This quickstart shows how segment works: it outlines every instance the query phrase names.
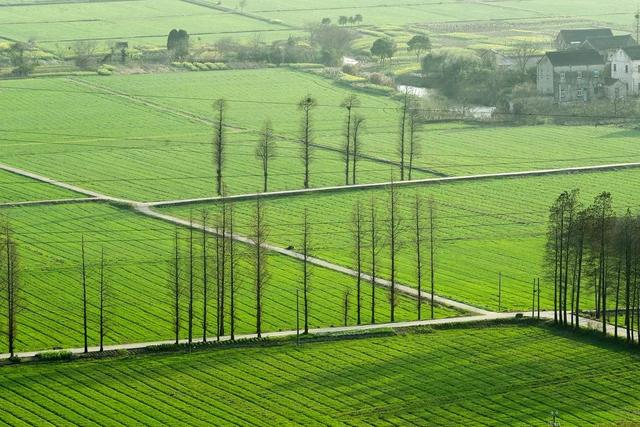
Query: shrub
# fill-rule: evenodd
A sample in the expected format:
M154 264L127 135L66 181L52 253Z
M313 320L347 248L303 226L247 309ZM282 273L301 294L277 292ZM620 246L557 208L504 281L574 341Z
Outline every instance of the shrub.
M393 82L392 79L381 73L371 73L368 78L369 82L375 85L384 86L393 86Z
M291 64L286 64L289 68L296 69L320 69L324 68L324 64L310 63L289 63Z
M98 69L97 74L101 76L108 76L112 75L112 71L106 68L102 67Z
M36 354L36 358L41 361L57 361L68 360L72 359L73 355L70 351L51 351L47 352L44 352Z
M203 71L208 71L209 69L207 65L203 63L195 63L194 65L196 66L198 70Z
M17 356L13 356L8 359L9 363L16 364L21 362L21 358Z

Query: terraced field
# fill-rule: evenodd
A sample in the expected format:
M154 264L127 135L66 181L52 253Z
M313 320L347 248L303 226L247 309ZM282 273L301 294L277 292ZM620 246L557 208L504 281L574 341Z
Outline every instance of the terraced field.
M210 422L251 425L325 424L372 425L422 424L453 425L544 425L550 421L550 411L558 411L561 426L621 425L640 422L637 408L640 403L636 390L640 383L632 368L638 361L638 355L611 344L584 337L569 336L545 327L505 325L485 328L437 330L433 333L326 342L308 343L298 348L293 345L218 350L192 354L143 356L97 361L80 361L62 364L39 364L0 368L1 403L0 422L16 425L84 423L88 418L99 424L181 424L204 425Z
M109 205L93 204L12 208L0 208L0 215L9 215L20 247L23 280L24 310L19 313L18 351L50 348L55 346L76 347L82 343L82 302L80 241L83 236L86 242L88 268L90 340L94 344L98 338L98 267L100 250L105 249L108 267L110 333L107 340L111 343L143 342L172 338L172 297L168 287L171 280L169 261L173 250L174 227ZM264 331L295 329L295 291L301 287L301 264L282 255L269 255L270 281L264 292ZM322 327L343 324L343 299L346 289L354 290L350 299L349 322L356 323L355 279L320 268L313 268L310 295L310 327ZM240 262L237 271L237 333L255 332L255 304L252 260L245 247L239 246ZM201 235L196 233L196 329L198 336L202 330L202 274ZM413 320L417 318L415 302L407 298L400 298L397 316L402 320ZM380 288L377 292L378 322L388 321L387 291ZM216 301L214 285L210 284L209 315L210 334L214 336ZM182 229L182 276L185 286L188 281L187 258L187 232ZM363 320L369 321L371 295L370 284L363 287ZM437 317L456 315L454 311L438 307ZM183 299L183 312L186 316L186 295ZM7 349L2 339L0 353ZM186 335L186 317L182 323ZM215 244L210 237L209 247Z
M0 204L11 202L20 202L38 200L45 200L79 198L83 197L82 195L40 182L1 170L0 171Z
M436 200L437 253L436 268L437 293L455 299L494 310L498 310L498 277L501 272L503 277L501 309L506 310L523 310L531 307L531 282L536 277L544 277L542 266L548 207L561 191L574 188L581 189L584 202L589 204L595 195L603 191L613 192L615 208L622 211L628 207L637 212L640 205L636 187L640 174L637 170L620 171L465 182L413 187L399 187L400 213L402 218L401 251L399 257L399 280L408 284L416 284L413 207L415 195ZM314 255L347 266L353 265L352 210L359 200L368 212L371 197L375 198L378 210L380 233L388 237L388 190L354 190L348 192L267 199L265 203L269 211L267 220L272 226L271 241L282 246L296 245L300 238L303 211L308 209L313 230ZM254 202L241 202L236 207L240 222L246 225L238 229L240 234L247 232L246 223ZM541 301L543 307L552 308L553 286L543 279ZM378 261L381 274L389 275L388 251L386 247ZM171 214L184 216L193 207L177 206L165 208ZM422 216L427 222L426 206ZM371 265L366 258L366 270ZM583 303L588 304L590 299L586 297Z

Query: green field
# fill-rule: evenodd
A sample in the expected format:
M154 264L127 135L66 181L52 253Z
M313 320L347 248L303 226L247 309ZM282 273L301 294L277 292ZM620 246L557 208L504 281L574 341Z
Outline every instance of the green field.
M333 148L342 147L344 110L338 105L351 91L326 79L309 74L283 69L198 73L176 73L86 78L77 82L65 79L46 79L7 81L0 84L0 108L7 120L0 133L7 143L0 154L0 161L111 195L146 201L210 196L214 194L212 150L212 100L223 96L229 100L228 129L229 145L225 170L228 193L256 192L261 188L260 168L254 154L258 130L266 118L270 118L281 140L277 158L272 162L270 190L301 188L303 167L298 155L299 113L295 104L308 93L317 98L320 105L314 113L316 143ZM416 161L417 166L449 175L511 171L588 165L640 160L640 152L636 144L639 132L612 127L554 126L491 127L449 123L429 125L419 134L423 153ZM362 103L361 112L367 119L363 136L363 153L376 158L397 161L398 102L381 96L359 93ZM340 153L318 148L311 166L312 187L344 184L342 159ZM359 182L388 181L393 169L390 165L362 159L359 165ZM416 173L413 178L431 177L429 173Z
M23 5L2 7L0 23L0 35L12 39L23 40L34 39L48 48L55 50L57 45L67 45L79 40L97 40L109 46L118 41L128 41L132 45L165 45L168 33L175 28L183 28L189 31L193 43L212 42L223 37L235 37L248 40L258 34L265 40L286 39L292 30L283 25L274 24L182 1L162 0L143 0L141 1L117 1L40 4L28 2ZM11 4L17 3L11 0L0 2Z
M81 198L82 196L76 193L57 187L17 175L6 171L0 170L0 203L16 202L20 202L38 200L46 200L76 198Z
M632 367L638 363L638 356L610 343L584 337L575 337L545 327L504 325L474 329L446 329L427 334L405 334L389 337L309 343L298 348L293 345L217 350L191 354L142 356L103 360L3 367L0 382L2 387L0 421L11 425L86 424L87 420L103 425L132 424L195 425L392 425L547 425L552 410L558 411L561 426L608 425L630 425L640 422L638 389L640 382Z
M230 96L246 83L252 82L251 94L261 85L274 88L261 95L264 102L274 93L288 102L296 102L308 92L317 92L322 101L329 99L337 103L349 93L347 89L335 87L324 79L286 70L253 70L205 74L205 78L194 78L188 73L149 75L142 79L135 76L113 79L88 79L93 84L120 86L134 95L155 93L165 85L175 85L171 91L161 90L166 97L147 99L116 96L75 84L66 79L49 79L6 81L1 84L0 109L7 121L0 130L0 135L9 141L0 154L0 161L15 166L111 195L139 200L155 200L212 196L215 192L212 146L213 128L207 121L213 117L212 103L218 96ZM293 106L285 110L262 104L255 109L231 103L229 140L225 170L227 191L231 193L256 192L262 188L261 170L254 153L258 137L254 131L270 115L279 134L295 140L282 140L270 169L272 190L301 188L303 178L303 165L299 157L300 148L295 139L298 133L298 113ZM311 167L311 186L339 185L344 182L341 155L330 150L316 149ZM359 165L361 182L385 181L390 175L390 166L363 159ZM318 108L317 129L333 129L333 135L340 134L342 111L332 111L331 116ZM390 106L396 104L379 97L366 97L367 102ZM172 100L172 96L198 98ZM433 176L424 172L416 177ZM32 120L37 113L39 120ZM48 106L42 113L42 105Z
M436 201L437 251L436 269L437 293L475 305L498 310L498 275L503 273L502 310L525 310L531 308L531 282L536 277L544 277L542 267L548 207L561 191L576 188L582 189L582 200L588 205L595 195L603 191L612 191L616 210L623 211L629 206L635 213L640 206L636 187L640 174L637 170L619 171L464 182L399 188L403 233L401 239L402 248L399 257L399 281L416 286L415 252L413 241L413 205L416 194L426 199L432 197ZM388 242L388 190L356 190L335 194L315 194L266 200L267 218L272 227L270 239L281 246L296 245L300 240L303 209L308 209L313 230L314 255L347 266L353 265L352 209L359 200L368 211L371 197L377 200L380 229ZM542 278L541 304L547 308L552 307L553 285ZM255 202L242 202L235 206L241 221L247 225ZM388 278L389 261L386 249L380 262L381 274ZM169 213L185 216L191 206L165 207ZM247 232L246 226L238 230L240 234ZM590 302L588 297L583 300L586 308ZM426 205L422 216L426 224ZM370 263L366 258L366 270Z
M86 243L88 269L90 342L98 341L98 269L100 252L104 247L107 263L109 330L108 343L144 342L172 338L172 297L168 287L171 280L169 261L173 250L174 226L104 204L90 204L13 208L1 208L0 214L9 216L20 249L23 289L23 309L18 316L18 351L52 348L56 346L76 347L82 344L82 302L80 241L83 235ZM264 292L264 331L295 330L295 293L301 286L301 264L284 256L271 254L269 258L270 281ZM321 268L313 268L310 290L310 327L338 326L343 324L343 297L346 290L351 289L349 323L356 323L356 279ZM252 259L246 247L239 245L240 260L237 270L237 333L255 332L255 304ZM195 312L196 336L202 336L202 288L201 235L197 233L195 277L196 307ZM398 320L413 320L417 318L416 302L402 297L397 310ZM388 291L381 288L377 290L377 322L389 321ZM209 335L215 335L215 287L210 283L209 300ZM367 284L362 288L363 322L370 322L371 287ZM187 231L182 230L182 282L187 287ZM457 315L453 310L437 308L437 317ZM187 296L183 300L183 334L186 338L186 308ZM6 342L2 340L0 353L6 350ZM213 248L214 242L211 236L209 246ZM229 318L227 313L227 334Z

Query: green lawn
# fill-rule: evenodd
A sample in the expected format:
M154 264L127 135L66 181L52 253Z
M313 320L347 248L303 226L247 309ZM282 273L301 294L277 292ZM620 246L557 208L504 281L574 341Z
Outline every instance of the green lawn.
M542 305L547 308L552 307L553 286L544 277L542 266L548 207L561 191L576 188L581 189L584 202L589 204L594 196L603 191L612 191L615 208L621 211L629 207L635 212L640 206L636 185L640 175L638 170L619 171L465 182L399 188L402 223L401 246L398 265L400 282L416 285L416 277L413 222L413 205L416 194L424 198L433 197L436 202L436 236L438 241L436 249L436 289L439 294L494 310L498 310L498 275L503 273L502 310L525 310L531 307L531 282L536 277L542 277ZM352 210L359 200L368 212L371 196L376 198L381 232L388 243L388 190L355 190L336 194L318 194L265 200L268 222L272 228L270 240L285 247L291 245L299 247L303 211L308 208L312 230L312 243L314 255L348 266L354 265L353 257ZM249 223L255 202L241 202L235 207L243 224ZM389 275L388 252L385 248L378 265L385 278ZM171 213L184 216L190 210L189 206L164 208ZM366 269L370 268L369 253L367 249ZM423 216L425 223L427 212L425 207ZM238 232L247 233L246 226ZM426 244L423 253L429 248Z
M551 411L558 411L561 426L610 425L630 425L640 422L638 389L640 382L633 368L638 362L637 354L610 343L525 324L478 328L444 329L428 334L405 334L396 336L279 346L216 350L190 354L139 356L102 360L3 367L0 382L2 387L0 421L10 425L85 424L89 420L97 424L225 425L230 424L257 425L547 425Z
M50 200L55 199L78 198L84 197L82 195L54 186L17 175L6 171L0 170L0 203L15 202L21 202L33 200Z
M104 204L87 204L14 208L0 208L0 215L5 214L10 218L20 250L23 288L23 308L18 317L18 351L51 348L55 346L76 347L82 345L82 302L80 241L83 235L86 243L88 270L90 343L96 343L98 338L98 269L100 252L104 247L107 263L109 330L108 343L121 343L172 339L172 297L167 284L171 281L169 260L173 252L174 226ZM268 260L270 280L264 291L264 331L295 329L295 290L301 288L301 264L285 256L270 254ZM313 268L310 289L310 327L323 327L343 324L343 297L346 290L351 289L349 323L356 323L356 284L353 278L320 268ZM238 245L239 263L237 270L237 333L255 332L255 308L253 262L247 247ZM195 291L196 295L196 335L202 336L202 274L201 235L196 233ZM401 297L397 311L398 320L413 320L417 318L416 302ZM377 292L377 322L389 321L388 291L380 288ZM371 286L367 284L362 287L363 323L370 322ZM209 335L215 335L215 286L210 283L209 300ZM181 264L183 286L187 286L187 231L181 230L182 245ZM453 310L437 308L437 317L457 315ZM186 309L187 299L185 295L183 302L183 334L186 338ZM226 308L227 333L229 332L228 302ZM0 352L7 351L4 339L0 345ZM212 236L208 244L212 248L214 244ZM209 271L209 278L215 277L214 271ZM209 255L212 260L214 256L211 248Z

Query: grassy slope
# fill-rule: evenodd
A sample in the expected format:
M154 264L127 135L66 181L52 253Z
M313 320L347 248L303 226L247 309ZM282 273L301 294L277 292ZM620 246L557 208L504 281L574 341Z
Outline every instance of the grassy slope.
M24 177L0 170L0 203L11 202L19 202L33 200L46 200L68 198L81 198L79 194Z
M330 424L335 425L545 425L550 419L550 411L557 410L561 425L613 425L624 421L639 422L637 388L640 384L631 367L637 363L637 356L612 345L587 338L576 338L542 327L509 325L489 328L438 330L431 334L414 334L345 341L306 344L299 348L289 345L265 348L228 349L194 354L144 356L111 360L3 367L0 421L15 425L85 423L88 418L99 424L188 424L195 425L240 423L246 425Z
M531 282L534 277L543 276L542 263L548 206L561 191L574 188L581 188L584 202L589 203L596 194L602 191L612 191L616 208L621 210L630 206L635 212L640 206L636 185L640 172L636 170L623 171L443 184L400 189L402 225L405 230L401 239L403 247L399 257L399 277L402 282L416 283L412 212L415 195L420 194L423 198L433 197L437 204L437 292L456 299L498 310L498 273L503 272L503 279L502 309L528 309L531 305ZM352 266L352 241L351 221L352 209L359 199L368 208L371 195L377 199L382 235L387 236L388 198L386 190L360 190L341 193L281 198L266 201L267 217L273 229L270 236L272 241L284 246L296 243L299 239L301 218L305 208L309 209L310 221L314 229L313 242L315 256ZM253 202L243 202L236 209L245 225L253 210ZM546 308L552 305L552 286L543 280L541 301ZM165 208L170 212L183 216L189 211L189 206ZM381 266L386 277L389 273L388 255L382 254ZM585 298L583 304L588 305L591 299Z
M0 209L0 213L11 217L21 254L24 311L19 314L18 350L76 346L82 343L82 297L80 258L80 241L83 235L86 242L88 267L90 342L95 343L97 339L98 303L97 297L99 252L104 248L107 260L107 281L110 286L108 308L111 332L107 341L114 343L149 341L172 338L171 296L167 285L170 280L168 260L172 253L174 229L171 225L102 204L74 205ZM295 290L300 287L301 264L280 255L269 255L269 270L271 279L264 293L264 331L271 331L295 328ZM315 268L312 274L310 296L310 327L319 327L342 324L343 295L346 289L351 289L349 323L355 322L356 304L355 279L323 269ZM241 259L237 272L238 288L237 294L238 332L247 333L255 331L255 306L252 260L245 247L238 247ZM201 336L202 276L200 244L196 248L195 284L196 294L196 335ZM414 302L403 298L399 301L398 320L415 320L416 314ZM378 303L378 321L388 321L387 291L379 289L377 293ZM187 233L182 231L182 274L184 287L188 283L186 241ZM210 285L209 325L211 331L215 330L215 287ZM363 285L363 321L369 321L370 285ZM438 317L455 314L451 310L437 309ZM187 320L183 319L183 336L186 332ZM6 350L4 339L0 345L0 352ZM185 316L187 296L182 299ZM197 244L202 236L195 234ZM210 279L216 275L210 270Z

